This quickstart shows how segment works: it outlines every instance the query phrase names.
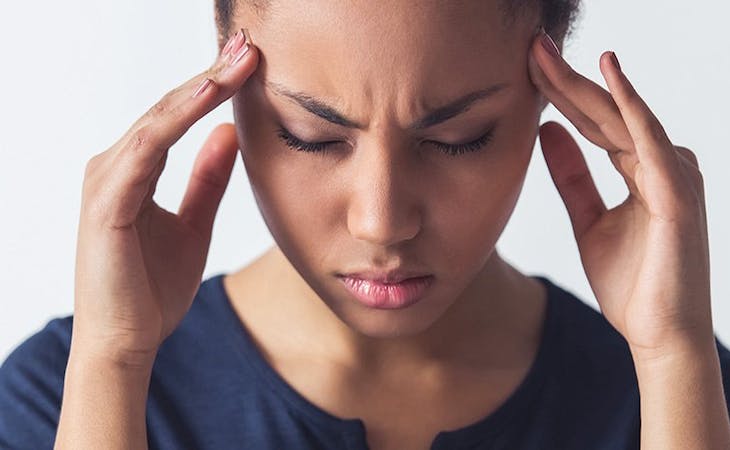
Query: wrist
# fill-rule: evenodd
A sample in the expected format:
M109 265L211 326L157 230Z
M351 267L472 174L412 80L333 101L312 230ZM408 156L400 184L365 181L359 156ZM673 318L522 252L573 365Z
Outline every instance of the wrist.
M56 438L56 448L146 448L146 408L154 358L137 359L133 361L127 358L119 358L112 348L109 352L100 351L100 347L90 348L72 344L65 375L61 410Z
M708 337L690 337L667 340L663 345L655 347L642 347L629 344L629 348L636 368L645 367L663 366L681 364L697 364L698 362L707 361L714 364L718 358L716 343L713 333Z
M110 345L81 339L72 337L69 358L69 365L73 364L86 367L95 367L122 372L137 373L142 373L151 372L156 355L156 351L135 351L121 345Z
M152 368L159 347L156 340L152 342L148 339L143 345L137 338L127 337L118 333L103 332L85 327L75 320L72 331L70 351L70 358L85 364L98 365L121 370L136 371L145 371Z

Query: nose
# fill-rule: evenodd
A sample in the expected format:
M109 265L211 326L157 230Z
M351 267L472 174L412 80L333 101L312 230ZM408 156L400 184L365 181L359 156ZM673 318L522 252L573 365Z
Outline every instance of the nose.
M422 225L421 205L417 190L418 183L417 174L409 170L407 158L390 149L372 148L361 148L352 179L352 188L348 205L347 224L350 234L357 239L379 246L390 246L412 239L420 232Z

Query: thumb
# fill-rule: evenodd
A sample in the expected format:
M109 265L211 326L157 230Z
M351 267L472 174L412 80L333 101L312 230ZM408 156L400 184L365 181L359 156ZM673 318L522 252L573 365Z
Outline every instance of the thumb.
M606 211L606 207L597 190L579 146L565 128L556 122L548 122L540 127L540 139L542 151L552 179L565 205L573 227L575 237L578 242L583 235Z
M215 218L220 202L227 187L234 164L238 148L235 125L228 123L217 126L207 139L196 158L184 197L181 203L178 214L181 220L209 239L211 235Z

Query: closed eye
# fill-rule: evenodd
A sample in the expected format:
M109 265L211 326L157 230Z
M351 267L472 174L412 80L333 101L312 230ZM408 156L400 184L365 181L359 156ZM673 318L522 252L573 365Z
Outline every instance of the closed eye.
M458 144L449 144L436 141L428 141L435 145L440 150L450 156L456 156L465 153L478 151L487 145L491 140L493 135L494 127L491 127L486 133L474 140L469 142Z
M479 150L486 146L491 140L493 135L494 127L491 127L488 131L476 139L465 143L453 144L430 140L425 142L433 144L438 149L442 152L450 156L455 156L469 152L474 152ZM285 128L281 127L277 133L278 137L289 147L295 150L299 151L315 153L325 152L330 146L343 142L341 141L328 141L312 142L306 141L295 136Z
M311 152L323 152L328 146L340 142L338 141L310 142L300 139L284 128L282 127L278 130L277 134L284 143L291 148L298 151Z

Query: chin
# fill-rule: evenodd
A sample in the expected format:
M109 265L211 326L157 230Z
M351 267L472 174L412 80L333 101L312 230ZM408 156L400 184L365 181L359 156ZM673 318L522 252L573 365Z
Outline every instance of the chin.
M433 325L433 321L427 320L422 316L414 317L413 315L405 316L409 313L397 312L395 318L393 312L389 311L385 312L377 312L373 315L369 314L364 314L357 317L339 316L337 317L351 330L357 334L371 338L380 339L406 338L418 336L427 330Z

